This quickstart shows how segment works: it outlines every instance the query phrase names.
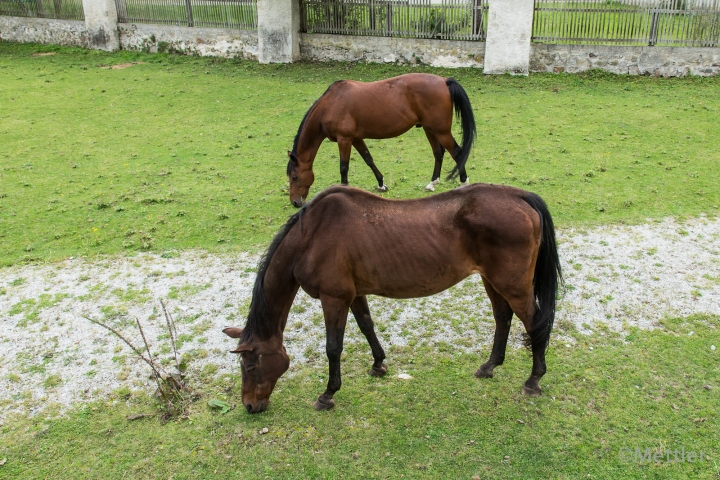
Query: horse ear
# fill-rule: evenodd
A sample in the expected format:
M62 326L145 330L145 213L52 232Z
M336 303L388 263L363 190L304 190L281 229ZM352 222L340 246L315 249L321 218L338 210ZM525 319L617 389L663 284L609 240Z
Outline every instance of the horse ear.
M222 332L232 338L239 338L242 334L243 330L242 328L232 327L227 327L222 330Z
M231 351L230 352L230 353L234 353L251 352L253 349L253 347L247 343L243 343L243 344L238 345L236 349Z
M298 159L295 153L291 151L288 151L288 156L293 164L296 166L298 165Z

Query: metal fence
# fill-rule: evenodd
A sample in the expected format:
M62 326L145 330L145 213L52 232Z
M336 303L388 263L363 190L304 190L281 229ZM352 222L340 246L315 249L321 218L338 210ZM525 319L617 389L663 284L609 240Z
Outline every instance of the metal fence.
M82 4L82 0L0 0L0 15L31 17L76 20L84 21L84 13Z
M301 0L301 31L308 33L319 33L355 35L463 40L479 40L484 41L486 37L488 0Z
M234 29L257 30L257 0L115 0L118 13L118 21L122 23L145 23L197 27L236 28Z
M553 44L605 44L712 47L720 46L720 0L623 0L571 0L567 1L535 0L535 8L532 41Z

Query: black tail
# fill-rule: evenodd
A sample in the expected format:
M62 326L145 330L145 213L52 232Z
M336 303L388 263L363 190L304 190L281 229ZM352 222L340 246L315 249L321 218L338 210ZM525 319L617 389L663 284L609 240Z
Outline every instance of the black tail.
M534 318L529 337L526 341L526 346L533 349L546 349L549 343L549 339L554 323L557 293L559 285L563 281L560 262L557 249L554 226L548 207L541 197L533 193L528 193L522 197L540 216L541 224L541 242L534 274L534 294L539 304L539 309Z
M462 143L456 165L448 176L448 180L455 178L458 174L460 169L464 168L466 162L469 156L472 145L476 136L476 126L473 111L467 94L463 87L453 78L449 78L445 80L449 89L451 101L455 111L456 117L460 117L462 132Z

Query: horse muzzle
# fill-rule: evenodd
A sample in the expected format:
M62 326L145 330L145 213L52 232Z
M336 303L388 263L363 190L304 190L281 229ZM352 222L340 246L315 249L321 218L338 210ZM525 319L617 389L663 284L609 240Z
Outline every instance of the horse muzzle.
M303 206L305 202L301 197L299 197L296 199L291 200L292 204L297 208L299 208Z
M244 404L247 411L252 414L256 413L260 413L266 410L269 403L269 400L262 400L262 401L251 403L253 402L249 402Z

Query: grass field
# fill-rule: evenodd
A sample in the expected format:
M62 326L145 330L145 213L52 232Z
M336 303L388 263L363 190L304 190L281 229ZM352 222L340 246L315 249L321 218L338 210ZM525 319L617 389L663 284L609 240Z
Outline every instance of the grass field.
M292 212L286 191L286 155L304 113L329 84L340 78L374 80L416 70L456 77L469 93L478 125L478 141L468 164L471 180L515 185L538 192L548 201L558 229L617 223L641 223L669 216L718 215L718 78L660 79L599 74L486 77L476 70L444 70L383 65L306 63L266 66L251 62L121 52L117 54L0 42L0 264L7 266L82 256L89 258L197 249L218 253L259 252ZM162 422L152 399L119 384L113 397L53 418L51 410L38 416L5 418L0 425L0 478L496 478L717 478L720 472L717 352L709 345L720 345L720 316L705 315L666 319L653 331L630 329L622 335L602 330L591 336L569 331L573 344L551 343L543 398L529 399L518 394L531 362L525 350L511 350L493 380L478 382L471 374L482 360L451 348L388 347L393 371L412 370L413 381L368 378L369 348L347 348L343 358L344 381L335 411L318 413L310 407L326 380L324 358L279 383L269 411L252 417L239 408L223 414L207 407L212 398L239 403L239 375L191 379L201 398L191 405L189 419ZM390 187L389 198L422 197L434 163L422 130L413 130L399 138L367 143ZM326 143L319 152L313 194L339 181L337 145ZM371 189L375 179L356 153L350 163L350 184ZM701 462L665 461L665 450L683 449L710 456ZM625 449L658 452L663 461L624 461ZM151 413L149 418L128 422L128 414ZM440 192L457 184L443 181ZM132 63L125 69L104 67Z
M202 248L217 251L259 250L294 210L287 197L286 156L306 109L337 78L373 80L412 71L405 67L340 64L260 65L256 63L122 52L114 55L62 48L56 55L35 57L32 53L52 51L53 47L0 44L0 97L5 106L0 113L0 236L0 264L55 260L71 256ZM486 77L474 70L436 70L415 68L457 77L469 93L478 126L478 141L468 163L470 180L518 185L545 196L560 227L616 222L640 222L669 215L715 214L720 204L720 191L715 187L720 136L716 135L720 78L661 79L602 75L539 75L528 78ZM414 129L399 138L367 143L390 187L388 198L422 197L433 168L432 154L421 129ZM316 181L310 195L339 181L337 146L326 142L315 161ZM350 163L350 184L372 189L375 178L355 152ZM108 69L107 65L144 62L124 69ZM446 181L439 191L457 185Z
M526 352L513 349L494 379L480 382L471 375L479 363L477 356L436 350L390 348L393 369L412 370L413 379L404 383L393 376L378 380L365 374L371 360L368 347L343 354L344 381L334 411L317 413L311 407L326 377L311 367L291 379L281 379L274 393L272 407L263 414L249 416L241 406L225 414L209 409L208 400L239 401L239 378L222 378L202 388L203 398L192 405L189 419L162 423L156 416L132 422L125 419L128 415L157 412L150 399L121 389L108 402L89 405L59 419L32 418L8 419L0 428L0 457L9 459L0 469L0 478L438 478L663 478L712 479L720 473L717 392L719 388L717 358L708 345L717 341L720 316L665 320L663 328L652 332L633 331L623 340L611 335L580 338L575 347L553 346L547 360L552 369L543 381L544 395L536 400L521 396L518 389L527 375L530 360ZM702 461L666 461L666 451L682 450L710 455ZM660 454L661 461L634 459L636 448L645 456L647 449ZM623 457L628 448L634 454L630 459Z

